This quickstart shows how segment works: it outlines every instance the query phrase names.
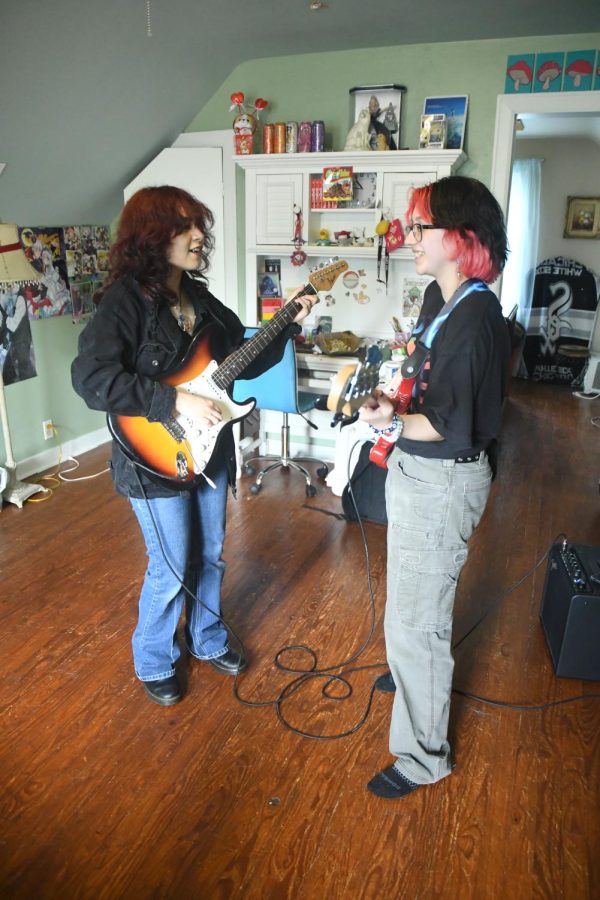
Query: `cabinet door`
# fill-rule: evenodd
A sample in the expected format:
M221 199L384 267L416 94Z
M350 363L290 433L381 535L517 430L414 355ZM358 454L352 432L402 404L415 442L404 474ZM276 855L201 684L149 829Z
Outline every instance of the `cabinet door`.
M258 174L256 178L256 245L274 245L288 244L292 242L294 229L294 204L302 208L302 196L303 176L299 173L284 173L280 174Z
M382 206L385 213L391 213L391 218L400 218L405 225L405 216L410 188L417 186L421 186L436 180L436 171L415 173L407 172L384 172L383 177L383 183Z

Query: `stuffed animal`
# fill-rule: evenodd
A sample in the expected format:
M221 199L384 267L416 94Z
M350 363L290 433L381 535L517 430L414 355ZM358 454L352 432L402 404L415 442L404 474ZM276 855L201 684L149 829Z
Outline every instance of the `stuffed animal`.
M371 115L368 108L364 108L359 113L357 121L351 128L347 136L344 148L345 151L355 150L360 151L368 151L371 149L370 144L370 135L369 131Z

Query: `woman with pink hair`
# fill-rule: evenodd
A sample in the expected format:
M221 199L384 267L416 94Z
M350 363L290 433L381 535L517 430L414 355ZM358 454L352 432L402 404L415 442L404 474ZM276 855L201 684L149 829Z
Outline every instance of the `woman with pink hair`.
M413 190L407 212L406 245L412 252L417 273L435 278L426 290L422 311L409 344L410 354L399 377L416 376L410 407L399 413L387 393L378 392L361 408L360 417L393 448L389 457L386 490L388 530L387 600L384 626L389 672L377 679L377 689L395 693L390 732L390 749L395 761L371 780L367 788L379 797L399 798L450 775L452 764L447 734L453 671L451 639L453 606L458 577L467 557L467 542L483 514L490 488L510 355L508 331L497 296L486 286L501 273L508 253L504 221L498 202L481 182L466 177L452 176Z

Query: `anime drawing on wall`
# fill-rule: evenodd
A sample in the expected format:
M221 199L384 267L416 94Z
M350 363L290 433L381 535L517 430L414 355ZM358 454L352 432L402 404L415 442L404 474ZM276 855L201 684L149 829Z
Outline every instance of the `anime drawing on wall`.
M31 285L26 287L19 283L0 285L0 362L4 383L8 385L37 376L29 319L27 313L27 303L26 294L32 291Z
M89 277L98 276L108 271L109 230L108 226L83 225L85 226L67 226L64 230L64 239L65 245L68 277L73 281L80 281Z
M42 276L40 281L28 291L27 302L27 310L30 319L39 319L62 315L72 312L72 308L66 262L63 229L55 227L27 227L19 228L20 239L26 256L33 266Z
M87 281L71 282L71 292L73 308L73 322L77 324L83 319L92 315L94 311L93 294L100 285L100 281L96 279L91 279Z

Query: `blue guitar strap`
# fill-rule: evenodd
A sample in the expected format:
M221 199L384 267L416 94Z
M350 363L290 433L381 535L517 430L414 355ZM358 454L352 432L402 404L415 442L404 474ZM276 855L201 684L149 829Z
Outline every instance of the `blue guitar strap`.
M428 358L433 341L441 326L463 299L473 292L484 291L488 289L486 284L478 279L470 279L458 288L429 325L421 336L417 336L414 350L412 354L406 358L401 367L402 378L416 378ZM413 332L413 338L424 327L421 326Z

